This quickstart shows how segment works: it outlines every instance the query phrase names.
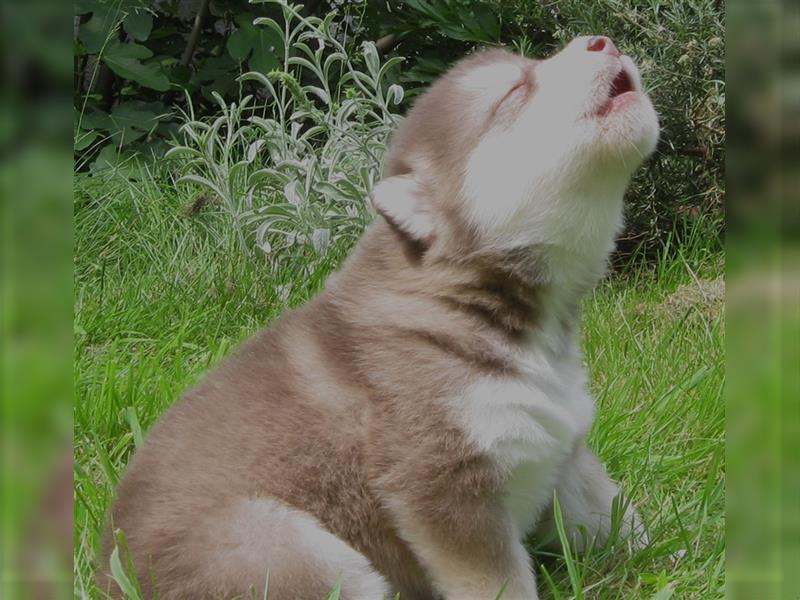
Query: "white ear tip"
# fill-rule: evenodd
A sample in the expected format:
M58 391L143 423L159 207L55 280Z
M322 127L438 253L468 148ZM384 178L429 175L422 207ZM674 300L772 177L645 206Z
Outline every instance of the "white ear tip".
M371 197L374 203L377 198L379 202L387 201L385 202L395 203L398 196L409 194L414 195L418 194L418 185L415 180L407 176L396 176L381 180L375 185L372 192Z
M371 196L371 200L375 210L394 226L409 236L420 241L428 241L432 238L434 230L434 224L418 183L415 179L409 176L394 176L383 180L374 187Z

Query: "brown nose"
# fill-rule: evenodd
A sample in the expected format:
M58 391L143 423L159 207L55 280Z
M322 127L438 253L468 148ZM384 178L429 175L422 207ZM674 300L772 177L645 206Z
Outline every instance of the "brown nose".
M620 53L610 38L605 36L593 36L588 41L587 50L591 52L601 52L615 56L619 56Z

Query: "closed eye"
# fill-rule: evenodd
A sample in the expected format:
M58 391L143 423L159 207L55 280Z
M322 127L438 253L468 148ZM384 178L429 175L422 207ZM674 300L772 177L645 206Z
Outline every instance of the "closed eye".
M528 85L528 80L526 78L521 80L512 87L503 97L498 103L497 108L498 108L504 104L509 100L514 97L520 92L526 90Z
M536 61L527 61L528 64L520 65L520 71L516 73L517 76L513 84L508 87L502 97L493 103L489 117L490 121L501 115L505 117L512 117L524 106L527 99L532 95L536 88L534 67Z
M523 100L528 97L533 90L534 86L534 77L531 68L522 72L522 77L513 85L508 90L502 98L497 102L492 111L492 116L496 116L498 112L508 113L512 109L507 107L513 107L520 108L523 104Z

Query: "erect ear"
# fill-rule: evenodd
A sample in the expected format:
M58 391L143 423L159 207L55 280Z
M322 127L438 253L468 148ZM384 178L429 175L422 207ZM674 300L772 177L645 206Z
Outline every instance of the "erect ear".
M435 224L428 198L423 188L413 176L407 175L400 175L387 178L379 182L374 188L371 195L371 201L377 212L394 228L413 242L428 245L433 241L435 232Z

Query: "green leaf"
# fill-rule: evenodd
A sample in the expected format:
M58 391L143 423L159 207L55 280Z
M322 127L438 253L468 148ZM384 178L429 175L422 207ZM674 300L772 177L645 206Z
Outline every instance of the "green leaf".
M118 148L125 146L151 133L161 122L168 112L164 104L159 102L147 103L136 101L129 101L117 105L112 112L108 114L97 111L84 114L80 123L81 130L85 132L100 131L107 131L112 145ZM75 149L80 150L86 147L94 141L95 136L91 138L83 133L76 133L75 140Z
M231 57L239 61L245 60L249 55L252 49L251 42L248 30L244 28L239 28L230 35L227 42L227 48Z
M387 102L399 105L402 101L404 97L404 91L402 87L396 84L392 84L388 89L386 94Z
M669 600L673 595L675 590L676 584L675 582L669 582L666 586L659 590L656 594L652 596L651 600Z
M117 145L126 145L142 137L156 127L166 111L165 105L158 103L145 103L137 101L131 101L117 105L109 115L107 123L104 128L110 131L112 135L113 143Z
M253 21L255 17L251 14L243 14L236 17L238 29L232 33L228 39L227 46L228 52L231 57L240 62L249 59L249 68L257 72L266 73L281 67L281 63L278 57L283 55L284 49L282 36L268 26L261 27L254 25Z
M204 83L218 81L227 81L229 82L233 80L232 73L236 71L236 64L228 55L223 55L218 57L210 57L202 61L195 71L193 78L196 82Z
M90 168L92 173L97 173L108 170L112 170L120 172L124 176L129 176L134 174L135 170L135 154L128 151L118 151L116 146L112 145L106 145L100 152ZM101 453L101 462L112 484L116 485L116 476L109 462L103 459Z
M80 25L78 38L87 54L98 54L101 50L106 41L114 37L114 31L117 27L119 23L108 10L95 12L87 22Z
M108 113L97 110L84 113L80 119L81 129L85 130L108 129L111 127L111 123Z
M479 22L479 28L484 32L489 41L498 41L500 37L500 24L496 16L495 12L491 7L484 5L476 5L477 19Z
M85 149L91 145L97 138L99 136L99 132L95 130L90 131L82 131L75 136L74 143L74 150L79 152Z
M267 73L275 69L280 68L280 64L273 54L261 51L256 51L251 58L249 62L249 68L258 72Z
M143 10L128 14L123 23L124 30L133 38L139 41L144 41L148 39L153 27L153 19L152 14Z
M494 8L484 2L470 2L468 9L448 0L404 0L404 5L420 13L429 19L428 26L435 26L446 36L456 40L469 42L486 43L496 42L499 38L500 28Z
M417 60L413 67L401 74L400 81L404 83L412 83L411 90L412 94L420 84L429 83L441 75L448 68L448 64L437 57L429 56L420 56Z
M337 580L335 587L331 590L324 600L339 600L341 595L341 581Z
M367 66L370 73L374 79L377 79L380 66L380 62L375 44L369 41L365 41L362 45L362 52Z
M125 409L124 414L125 419L128 423L133 436L135 447L138 448L143 445L143 436L142 431L136 412L135 407L130 406Z
M134 43L124 43L116 41L107 47L106 51L117 58L142 59L152 58L153 54L151 50L145 46Z
M274 20L270 18L266 17L259 17L254 20L253 24L258 27L268 27L272 29L276 34L281 41L282 47L285 42L285 34L282 27Z
M170 81L160 64L156 63L143 64L140 60L152 57L152 52L144 46L133 43L123 43L116 41L107 47L102 59L109 68L122 78L131 80L145 87L159 91L167 91L170 86Z
M563 520L563 515L557 495L554 492L553 501L553 509L556 528L562 548L562 553L566 566L569 579L575 596L575 600L584 600L583 590L577 564L572 552L570 541Z
M221 198L225 198L225 194L211 181L207 178L193 174L187 174L178 179L178 182L192 182L205 187Z
M199 64L192 76L191 82L192 86L201 87L204 97L211 99L210 91L215 91L225 97L236 94L239 84L235 76L239 69L239 64L226 53L216 57L208 57Z
M115 547L112 552L110 559L110 565L112 576L115 581L127 596L135 595L135 589L129 578L126 575L119 558L119 548Z
M99 459L102 469L108 481L112 486L116 486L119 480L119 476L114 462L109 455L107 450L99 440L99 436L95 435L94 440L95 450ZM106 147L100 154L104 154L105 150L107 150L111 147Z
M179 62L168 63L164 62L162 66L164 73L168 75L169 80L181 86L187 86L191 80L192 72L190 68L179 63Z
M118 529L114 531L114 538L115 544L109 560L109 564L112 577L120 588L125 598L132 600L138 600L142 597L134 575L132 580L128 575L131 570L127 541L121 530ZM124 566L120 557L120 548L122 548L127 560L128 565Z

